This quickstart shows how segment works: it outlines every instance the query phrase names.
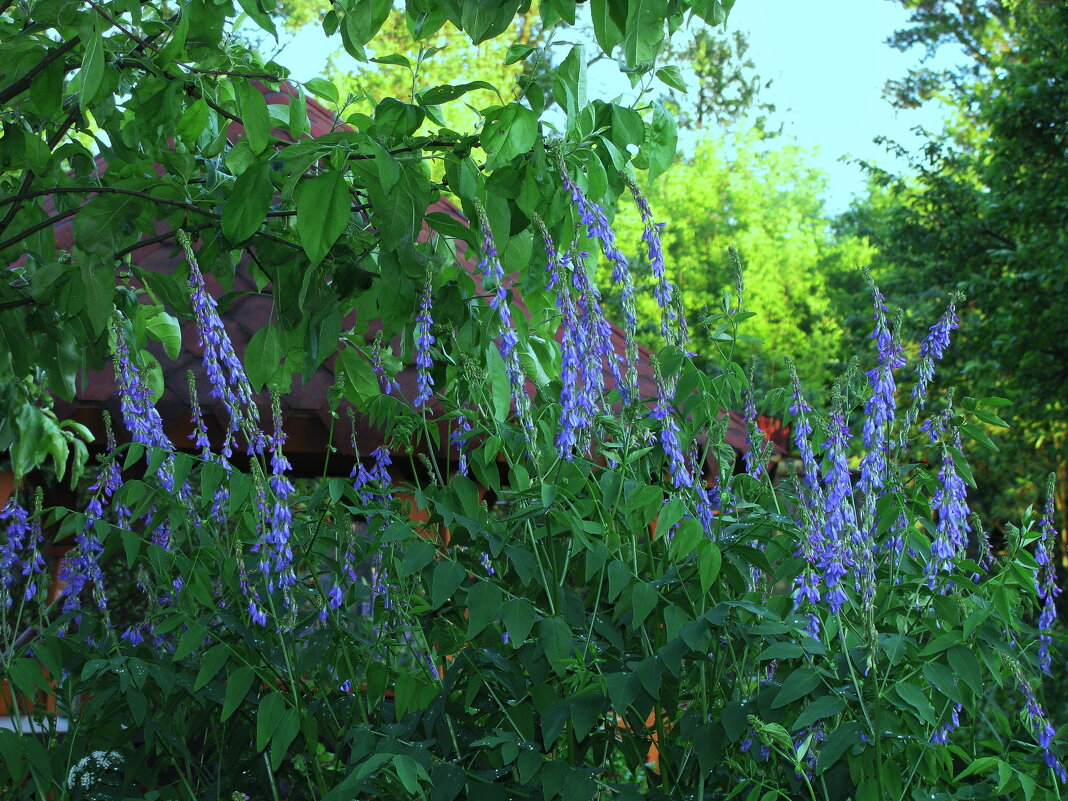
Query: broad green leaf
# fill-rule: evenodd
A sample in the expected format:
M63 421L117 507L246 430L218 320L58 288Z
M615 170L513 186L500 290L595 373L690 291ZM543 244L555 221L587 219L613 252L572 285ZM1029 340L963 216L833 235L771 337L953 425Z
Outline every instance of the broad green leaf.
M544 650L547 658L556 673L562 675L567 669L562 661L570 658L572 654L573 634L567 623L560 617L544 618L538 625L538 640Z
M792 672L783 680L782 685L772 704L773 708L782 707L810 693L821 685L821 679L818 673L809 667L802 667Z
M281 692L271 692L260 701L257 709L256 746L257 751L263 751L266 747L286 712L285 700Z
M437 105L455 100L467 93L478 89L482 89L497 92L496 87L484 81L474 81L465 83L452 85L443 85L419 91L416 96L419 104L428 106Z
M596 40L605 53L610 54L616 46L622 43L628 15L629 0L590 0L591 13Z
M513 102L495 111L487 121L480 139L483 148L487 154L487 169L496 169L509 163L514 157L527 152L533 147L538 137L538 120L533 111L517 102Z
M336 86L331 82L323 78L313 78L303 84L305 88L313 94L333 105L339 104L339 95Z
M860 735L863 729L859 723L853 722L846 722L841 725L830 734L820 748L816 768L817 775L821 774L836 763L845 752L861 742Z
M341 171L331 170L321 175L303 179L298 185L296 193L297 211L297 227L301 244L313 265L320 264L346 227L350 214L350 197L347 184Z
M512 645L518 647L523 644L533 627L535 619L535 609L529 601L523 598L517 598L508 601L503 607L502 618Z
M719 575L722 562L722 555L718 545L708 540L700 542L698 553L699 578L703 592L708 592L715 583Z
M632 628L639 627L648 615L657 604L659 596L654 586L646 582L636 582L631 593L632 609L633 614L631 624Z
M256 331L253 335L246 350L244 359L247 376L252 389L258 392L265 384L270 385L274 384L282 367L280 363L285 354L281 335L276 325L270 324Z
M265 162L257 162L249 166L236 180L231 195L223 209L221 225L224 234L233 244L241 244L255 233L263 223L269 210L274 192L274 188L269 177L269 165Z
M230 652L229 646L219 643L206 651L201 661L201 665L194 682L193 691L196 692L210 682L225 664Z
M644 148L648 162L649 179L654 180L668 170L675 160L678 139L675 119L660 103L654 104L653 118L649 126L647 141Z
M345 23L350 40L357 46L362 46L370 42L386 20L393 6L392 0L360 0L349 5L345 18Z
M668 86L681 92L686 92L688 91L680 70L677 65L668 65L657 70L655 74L657 78Z
M233 84L244 129L247 137L248 145L254 154L262 153L267 147L269 141L270 125L270 120L265 97L249 80L236 80Z
M919 687L907 681L901 681L896 684L894 688L900 698L916 710L924 721L931 725L936 723L930 701Z
M90 107L100 94L104 75L104 44L102 34L94 29L82 34L85 45L81 67L78 76L80 82L78 99L79 105L84 111Z
M469 616L468 627L468 637L474 637L500 615L503 598L501 591L493 584L488 581L480 581L468 590L467 603Z
M984 684L980 664L974 652L963 646L955 646L947 652L947 659L956 676L970 688L976 698L982 698L984 691Z
M278 723L271 737L271 749L270 758L272 770L278 770L290 746L300 730L300 719L296 709L286 709Z
M654 60L665 35L665 20L667 9L667 0L629 0L624 43L624 53L628 66L634 67Z
M451 598L467 575L467 571L460 563L447 559L438 563L433 572L431 591L431 603L434 608L438 608Z
M221 721L225 721L234 713L244 700L256 676L255 670L248 666L242 666L233 671L228 675L221 714Z
M792 727L796 732L807 728L817 721L833 716L841 712L845 707L845 702L838 696L827 695L820 697L809 703L795 721Z

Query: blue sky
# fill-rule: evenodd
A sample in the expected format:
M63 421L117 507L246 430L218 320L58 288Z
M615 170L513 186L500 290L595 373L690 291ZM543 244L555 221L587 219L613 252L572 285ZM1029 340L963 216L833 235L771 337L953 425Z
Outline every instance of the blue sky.
M936 105L910 111L896 111L882 97L882 87L888 79L900 77L920 61L921 52L900 53L884 43L888 36L907 22L907 15L898 2L881 0L737 0L726 27L743 31L750 37L750 56L760 77L773 83L763 96L778 107L772 124L783 123L785 135L813 152L812 162L828 175L825 203L832 214L845 210L853 196L865 190L862 170L845 160L859 157L889 168L904 167L871 140L882 134L914 150L923 142L910 131L917 126L940 130L943 111ZM340 36L328 42L316 26L307 26L277 59L291 69L297 80L306 80L322 73L328 53L340 48ZM612 94L624 93L628 84L622 79L602 78L601 84ZM591 92L596 82L591 74Z

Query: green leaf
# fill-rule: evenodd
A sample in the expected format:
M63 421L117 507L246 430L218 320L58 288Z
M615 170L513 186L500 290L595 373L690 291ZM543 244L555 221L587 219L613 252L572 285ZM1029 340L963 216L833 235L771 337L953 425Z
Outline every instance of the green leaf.
M535 617L535 609L529 601L523 598L516 598L507 602L503 608L502 617L506 631L508 632L511 643L514 647L519 647L526 639L534 625Z
M820 775L836 763L846 751L860 742L861 724L854 722L846 722L833 731L821 746L815 772Z
M231 672L228 676L221 715L221 721L226 721L237 709L243 701L252 685L256 675L255 671L250 667L242 666Z
M500 590L493 584L488 581L480 581L468 590L467 603L469 612L468 637L472 638L497 618L501 611L503 596Z
M610 55L613 49L623 41L623 34L628 14L628 5L631 0L591 0L590 5L595 37L599 45L605 53Z
M908 681L901 681L894 686L899 697L918 712L920 717L931 726L936 723L932 706L929 700L920 688Z
M655 103L652 120L649 126L647 141L644 149L648 162L649 179L653 180L668 170L675 160L678 139L675 118L659 103Z
M504 63L506 66L524 59L538 49L533 46L525 44L516 43L509 46Z
M429 106L437 105L455 100L467 93L479 89L485 89L496 93L498 90L492 85L484 81L474 81L455 85L443 85L419 91L416 96L418 104Z
M820 675L812 669L807 667L802 667L789 674L783 682L780 689L772 703L772 708L778 708L786 705L808 694L821 685Z
M674 65L668 65L657 70L655 74L657 78L670 87L684 93L688 91L680 70L678 66Z
M983 430L977 426L968 424L960 426L960 432L971 439L981 444L988 449L995 452L999 450L997 446Z
M349 38L353 44L359 47L364 45L371 41L384 23L393 7L392 0L360 0L359 2L348 4L348 10L345 17L345 23Z
M797 731L810 727L813 723L840 713L845 707L845 703L839 696L826 695L818 698L807 705L795 721L792 728Z
M982 698L984 691L984 684L980 664L974 652L964 646L955 646L947 652L947 659L956 676L963 681L972 691L976 698Z
M624 43L624 53L628 66L634 67L654 60L665 35L665 18L667 14L667 0L629 0Z
M270 758L272 770L278 770L290 746L300 730L300 719L296 710L287 708L278 723L271 737L271 749Z
M339 94L335 85L331 82L323 78L314 78L302 84L309 92L333 105L339 104Z
M932 686L945 696L956 703L963 704L963 699L958 686L950 670L940 663L936 662L924 662L922 669L923 676Z
M699 545L698 560L699 575L702 591L707 593L714 584L719 575L722 562L722 554L717 544L706 539Z
M556 70L553 88L553 95L555 99L566 112L568 120L574 119L587 105L587 90L588 84L586 60L581 46L575 45L564 60Z
M433 572L431 591L431 603L433 608L438 608L451 598L467 575L466 569L460 563L447 559L438 563Z
M301 244L314 266L320 263L345 229L350 215L350 198L347 184L341 171L331 170L321 175L303 179L298 185L296 193L297 211L297 227Z
M153 338L161 343L167 356L171 359L177 359L181 349L182 341L180 325L177 319L165 311L164 307L158 305L146 318L146 328Z
M233 84L240 114L249 146L254 154L262 153L267 147L269 141L270 125L270 120L265 97L249 80L236 80Z
M193 688L193 692L197 692L212 680L226 662L231 649L225 644L217 644L208 650L204 655L201 661L201 665L196 677Z
M256 747L257 751L263 751L274 734L286 711L284 696L278 692L271 692L261 700L257 710Z
M85 46L81 67L78 74L80 83L78 101L82 111L88 109L100 94L104 75L104 44L102 34L93 29L90 33L82 33Z
M544 618L538 625L538 640L555 672L561 675L566 672L566 666L563 662L572 656L573 634L567 623L560 617Z
M230 196L223 209L221 224L224 235L234 244L240 244L257 232L264 221L269 210L274 191L269 175L269 165L265 162L258 162L251 165L237 178Z
M538 138L538 119L532 110L521 105L517 102L513 102L495 111L487 121L479 140L488 157L486 165L487 169L496 169L509 163L515 157L531 150Z
M238 0L243 11L262 28L268 32L277 40L278 38L274 22L269 12L274 9L273 5L266 7L261 6L259 0Z
M281 335L276 325L270 324L256 331L253 335L245 352L245 364L247 376L253 391L259 392L265 384L273 386L282 368L280 363L285 354Z
M632 616L631 627L637 629L657 604L659 596L654 586L646 582L637 582L634 586L631 594L632 606Z

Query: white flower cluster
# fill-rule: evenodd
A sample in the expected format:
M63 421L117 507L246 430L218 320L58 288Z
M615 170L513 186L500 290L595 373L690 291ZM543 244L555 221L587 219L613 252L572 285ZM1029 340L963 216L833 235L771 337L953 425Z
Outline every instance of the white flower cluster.
M121 768L124 760L122 754L117 751L98 751L92 752L77 762L70 770L67 779L68 789L90 789L107 772Z

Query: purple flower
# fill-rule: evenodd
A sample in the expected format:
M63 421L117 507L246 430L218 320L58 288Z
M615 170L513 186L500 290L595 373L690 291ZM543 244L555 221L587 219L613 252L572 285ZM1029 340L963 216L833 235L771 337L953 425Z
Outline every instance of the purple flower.
M665 340L681 348L685 346L685 321L681 319L682 325L678 325L681 317L675 307L673 288L666 275L666 269L661 237L661 232L666 224L662 222L655 222L648 202L635 181L627 176L626 181L639 212L644 228L642 239L647 245L647 253L652 273L656 282L653 291L654 298L661 310L661 333ZM672 332L672 326L676 326L677 330Z
M4 524L4 538L0 543L0 597L4 606L10 608L13 604L11 589L18 573L16 569L22 561L24 551L30 547L31 531L28 513L17 501L17 492L13 492L0 512L0 524Z
M419 310L416 316L416 330L415 358L417 369L417 393L413 403L417 408L430 400L434 383L430 370L432 363L430 348L436 342L435 338L431 333L431 328L433 323L431 315L431 297L432 285L428 274L420 297Z
M829 437L825 445L826 457L824 524L822 537L823 549L820 560L829 608L832 613L837 614L847 599L841 583L849 568L854 566L857 525L852 496L852 486L847 462L848 432L840 402L836 402L829 419Z
M133 440L149 448L159 448L167 451L168 455L158 469L159 482L167 492L174 492L173 479L174 466L173 445L165 433L162 419L151 400L151 393L140 369L133 361L127 339L123 318L119 317L113 328L115 335L115 353L114 364L120 399L120 409L124 423L131 434Z
M483 287L493 287L494 291L489 301L490 307L497 311L501 327L499 349L509 381L510 395L529 448L534 446L534 429L530 414L530 399L526 392L526 380L517 351L518 337L514 327L510 308L507 299L507 292L503 286L504 272L484 207L476 199L475 206L480 226L483 256L477 267L483 272Z
M381 352L382 338L382 333L380 330L376 335L372 345L370 361L372 369L378 380L382 393L388 395L399 390L399 385L393 377L386 374L383 364Z
M1068 783L1068 773L1061 762L1050 750L1056 732L1046 717L1044 711L1036 698L1030 682L1023 674L1018 664L1013 661L1011 665L1013 674L1024 701L1024 709L1021 713L1021 717L1029 727L1038 745L1042 750L1045 764L1054 771L1059 781L1063 784Z
M464 447L469 437L472 430L472 426L466 414L462 414L455 419L455 426L450 433L450 442L456 450L458 454L458 472L462 475L467 476L469 472L468 460Z
M259 419L258 410L252 400L252 390L244 368L234 349L233 344L218 313L216 301L207 290L188 236L183 230L176 235L186 254L190 269L188 281L199 342L204 351L203 360L210 384L209 395L221 401L226 408L230 418L223 451L228 458L232 455L232 445L235 434L243 428L249 443L250 454L262 451L262 437L257 427Z
M292 603L288 590L297 583L293 566L294 557L290 544L292 517L290 498L294 491L293 485L286 476L286 472L291 466L283 451L286 436L282 428L280 402L276 396L272 404L274 431L267 443L271 453L271 473L268 481L272 494L264 532L257 547L260 553L260 567L267 581L268 592L274 592L275 582L283 590L287 605Z
M943 722L937 731L930 738L931 743L944 745L948 744L950 736L960 725L959 715L962 710L962 705L958 703L953 706L950 716L950 720Z
M350 475L354 480L354 489L363 504L367 505L377 502L382 503L386 502L390 496L388 490L392 481L388 468L392 463L389 449L383 445L372 452L373 466L369 471L361 462L357 452L357 461ZM384 491L375 492L367 487L377 483Z
M588 359L589 332L587 326L579 321L568 282L562 279L561 273L569 269L569 256L561 256L543 223L539 222L548 259L547 270L550 277L546 289L556 289L556 306L561 315L561 412L555 444L561 458L570 461L581 446L589 437L591 400L583 391L592 385L587 370L590 363ZM595 368L599 372L601 367L598 363Z
M865 405L865 419L863 429L863 439L867 452L861 462L860 490L874 502L876 493L887 484L889 465L888 454L889 432L894 422L896 410L896 384L892 370L905 366L905 351L896 340L887 322L885 300L869 276L875 309L873 317L875 325L872 335L877 344L877 366L866 374L873 391Z
M1057 583L1056 570L1053 562L1054 548L1057 532L1053 522L1054 514L1054 499L1055 477L1052 473L1047 481L1046 498L1043 514L1039 524L1043 536L1036 549L1035 558L1039 565L1037 580L1037 592L1042 608L1039 618L1039 640L1038 659L1041 669L1049 675L1051 667L1050 646L1052 639L1049 632L1057 616L1055 600L1062 590Z
M660 442L663 450L668 459L669 469L673 485L677 488L694 486L694 478L688 466L678 439L679 429L672 413L671 403L667 397L663 381L660 376L659 367L654 365L658 388L658 399L649 416L651 419L660 421Z
M934 539L931 548L931 558L926 568L929 586L934 588L938 572L951 572L967 545L967 534L971 529L968 519L967 491L965 483L958 473L948 447L944 447L942 462L938 475L938 484L931 503L932 512L939 515Z
M614 231L610 227L603 209L587 199L580 187L570 179L566 169L561 164L560 171L564 189L571 197L572 202L590 238L598 240L611 267L612 282L620 286L627 365L626 381L617 383L625 404L636 394L637 382L636 366L637 354L636 333L637 323L635 307L635 292L632 278L626 258L616 244Z
M956 313L956 304L964 300L961 294L954 294L941 318L932 326L920 346L916 383L912 391L912 398L920 402L924 398L934 374L934 363L942 358L949 344L951 332L959 327L960 323Z
M750 360L748 372L748 380L743 394L744 400L743 419L746 429L746 441L747 447L743 457L747 474L752 477L759 479L763 472L763 452L765 439L757 424L757 413L752 385L753 381L754 361Z

